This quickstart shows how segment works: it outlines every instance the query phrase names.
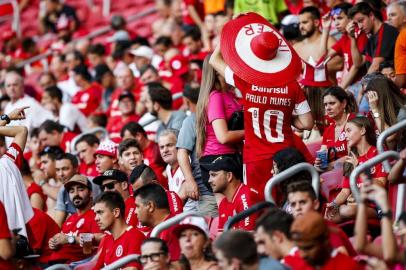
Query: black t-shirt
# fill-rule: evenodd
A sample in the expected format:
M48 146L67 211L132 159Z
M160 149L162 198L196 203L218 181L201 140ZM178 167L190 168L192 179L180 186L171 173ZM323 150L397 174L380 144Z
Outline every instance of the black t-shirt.
M46 29L47 32L52 32L56 33L57 32L57 28L58 20L62 19L64 17L72 21L76 22L77 25L79 25L79 21L77 17L75 9L68 5L64 4L61 10L50 13L44 18L44 22Z
M398 34L398 30L395 28L385 23L384 22L378 32L370 37L362 53L362 54L366 56L366 64L368 69L374 57L381 57L385 58L385 61L390 61L394 59L395 42L397 38Z

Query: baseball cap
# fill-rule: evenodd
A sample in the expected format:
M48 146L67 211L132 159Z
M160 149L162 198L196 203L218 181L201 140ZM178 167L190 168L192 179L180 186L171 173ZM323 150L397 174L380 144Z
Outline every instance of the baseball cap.
M144 57L150 59L152 59L153 55L154 54L152 49L150 47L143 45L135 49L130 51L131 54L135 56Z
M188 229L193 229L197 230L201 232L208 238L209 238L209 229L207 224L204 218L200 217L190 216L191 217L187 217L184 219L176 226L175 227L173 231L175 235L179 238L180 235L183 230Z
M189 68L187 59L181 55L175 55L169 62L170 68L172 72L175 76L181 76L188 72Z
M8 29L2 32L2 38L5 42L15 37L16 37L16 32L10 29Z
M117 144L110 140L106 140L102 142L101 142L98 147L94 155L95 156L98 154L113 157L117 157Z
M70 178L64 185L65 189L68 190L69 190L70 187L77 184L82 185L92 190L92 186L90 182L87 177L84 176L79 174L76 174Z
M323 218L317 211L311 211L303 215L296 218L291 226L291 231L292 239L298 241L312 241L321 239L323 237L327 237L329 230L327 224Z
M129 180L131 184L134 184L139 177L140 177L143 172L148 166L143 163L144 164L138 165L133 169L133 170L130 175Z
M95 177L93 180L94 183L98 185L102 185L102 183L104 180L109 179L115 180L119 182L127 182L128 180L127 174L119 170L113 169L109 170L106 170L103 174L103 175Z
M220 156L211 162L212 163L201 164L202 167L209 171L218 171L222 170L233 173L237 176L239 176L239 175L241 168L233 158L226 156Z

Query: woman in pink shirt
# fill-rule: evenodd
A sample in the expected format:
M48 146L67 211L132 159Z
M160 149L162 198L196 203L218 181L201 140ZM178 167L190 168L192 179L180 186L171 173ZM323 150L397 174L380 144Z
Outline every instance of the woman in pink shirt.
M197 106L196 117L196 131L197 135L196 148L196 152L199 159L200 163L210 163L221 155L227 155L233 158L241 165L240 145L244 138L244 130L228 130L228 124L234 112L242 110L242 107L238 102L233 90L226 85L224 78L219 75L208 63L209 57L206 57L203 66L203 74ZM210 190L212 188L208 185L209 173L201 166L202 177L203 181ZM241 171L241 179L242 177L242 169Z

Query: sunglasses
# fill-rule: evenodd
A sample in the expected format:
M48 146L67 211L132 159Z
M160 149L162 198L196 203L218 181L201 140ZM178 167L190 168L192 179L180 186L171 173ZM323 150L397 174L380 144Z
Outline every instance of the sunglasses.
M337 8L333 9L330 13L331 16L339 15L342 11L342 9L340 8Z
M149 255L141 255L139 258L139 260L141 264L145 264L147 263L149 259L153 262L158 262L160 258L161 255L166 255L166 253L164 252L160 252L158 253L153 253Z
M114 189L115 184L119 182L115 181L112 181L114 182L110 182L106 184L102 185L102 189L104 192L107 188L107 190L111 190Z

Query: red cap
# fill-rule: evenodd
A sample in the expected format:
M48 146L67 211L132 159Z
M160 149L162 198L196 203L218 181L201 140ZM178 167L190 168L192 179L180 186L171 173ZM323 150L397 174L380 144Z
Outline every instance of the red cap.
M181 76L187 73L189 69L188 63L189 64L187 59L181 55L176 55L169 61L169 65L172 72L175 76Z
M117 144L112 141L108 140L104 140L106 141L101 142L96 151L94 155L96 155L98 154L113 157L117 157Z
M16 37L16 32L10 29L5 30L2 34L2 40L7 41L15 37Z

